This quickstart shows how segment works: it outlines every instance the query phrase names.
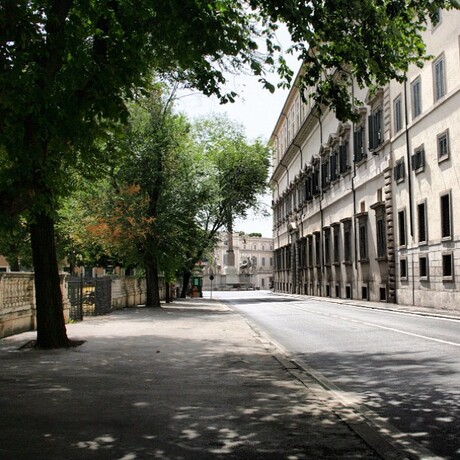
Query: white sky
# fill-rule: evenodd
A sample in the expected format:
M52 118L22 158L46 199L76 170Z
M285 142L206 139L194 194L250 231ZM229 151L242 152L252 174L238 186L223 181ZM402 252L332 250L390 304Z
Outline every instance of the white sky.
M184 112L191 118L211 115L215 113L226 113L230 119L237 121L245 127L247 136L250 140L260 137L267 142L272 133L281 111L289 90L278 89L272 94L257 81L258 77L243 75L239 76L229 76L228 88L237 92L239 96L234 103L220 105L216 97L207 97L197 93L180 95L176 103L176 107L179 111ZM258 232L267 237L272 237L272 217L265 218L260 216L249 215L247 220L235 222L234 231L243 231L247 233ZM300 65L294 56L286 56L295 76ZM289 34L282 30L278 35L281 44L289 45ZM271 196L266 196L263 201L270 207ZM271 82L277 82L276 75L266 78Z

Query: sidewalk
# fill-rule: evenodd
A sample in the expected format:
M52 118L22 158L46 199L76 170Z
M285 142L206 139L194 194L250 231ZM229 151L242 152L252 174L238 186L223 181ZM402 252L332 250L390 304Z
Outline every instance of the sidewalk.
M18 348L34 338L36 333L29 332L0 340L0 458L5 460L74 459L154 459L169 460L246 459L251 460L350 459L401 458L376 433L337 411L313 379L296 379L283 360L275 357L242 317L217 301L200 299L186 299L160 309L134 308L68 325L68 336L74 340L85 340L84 344L74 349L46 351Z

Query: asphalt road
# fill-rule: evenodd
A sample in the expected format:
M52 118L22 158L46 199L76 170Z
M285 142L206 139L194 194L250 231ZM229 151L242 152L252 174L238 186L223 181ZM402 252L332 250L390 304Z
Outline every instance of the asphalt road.
M297 361L320 372L330 382L343 391L347 398L367 408L435 454L446 459L460 459L460 320L455 320L376 310L306 298L302 299L263 292L214 292L213 296L230 304L286 350Z

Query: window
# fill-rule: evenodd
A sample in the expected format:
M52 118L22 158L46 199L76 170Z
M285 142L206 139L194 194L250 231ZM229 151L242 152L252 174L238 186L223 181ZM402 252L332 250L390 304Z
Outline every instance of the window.
M428 278L428 257L425 255L419 257L419 278L422 280L427 280Z
M329 185L330 180L329 171L329 157L326 157L323 161L321 165L321 180L322 190L326 189Z
M368 259L368 249L367 244L368 246L367 227L367 218L360 218L359 221L359 255L360 261L367 261Z
M439 58L434 61L433 65L434 97L434 101L437 101L446 94L445 66L444 56L440 56Z
M417 174L423 171L425 166L425 155L424 148L425 147L421 146L416 149L415 149L414 153L411 158L412 168L413 172L414 170Z
M399 132L402 128L402 102L400 94L394 101L393 103L394 125L394 129L395 133Z
M338 224L334 224L333 227L333 238L334 264L339 264L340 262L340 245L339 247L340 241L340 228Z
M382 108L380 107L374 110L373 110L372 114L368 117L369 145L369 150L373 150L377 148L383 141L383 117Z
M432 27L432 31L436 29L440 23L441 23L442 19L441 9L439 8L434 12L432 14L431 19Z
M351 263L352 245L351 247L352 240L351 223L351 219L348 219L343 222L343 233L344 255L344 263Z
M307 201L311 201L313 197L312 188L313 181L312 180L312 176L310 175L308 176L307 177L305 183L305 196Z
M406 237L406 223L405 210L402 210L398 212L398 220L399 240L399 246L406 246L407 242Z
M273 257L270 257L269 262L271 267L272 265L273 267Z
M377 259L386 259L386 231L385 208L385 204L382 199L382 189L378 189L377 194L378 201L370 207L375 211L376 225L376 237L377 255Z
M407 279L408 274L407 273L407 259L401 259L400 262L399 267L400 265L400 279L404 279L403 280Z
M452 221L451 212L450 193L441 196L440 202L441 214L441 238L452 238L452 224L451 219Z
M348 156L349 146L348 141L342 143L339 147L340 167L339 166L340 173L344 173L348 171L350 169L349 165Z
M365 135L364 126L360 125L354 132L354 161L357 163L366 158L366 155L364 151L364 139Z
M421 243L427 243L427 232L426 209L426 204L425 202L417 205L418 230L418 242Z
M321 264L321 248L320 233L319 231L314 233L315 237L315 266L319 267Z
M401 159L397 161L395 166L394 169L394 178L397 183L403 182L405 178L405 167L404 158L401 158Z
M312 192L313 196L316 196L320 195L320 182L319 184L320 174L319 165L317 165L313 171L312 178Z
M265 266L265 257L262 257L261 260L261 265L264 266Z
M386 257L386 241L385 222L383 216L379 216L376 218L377 240L377 258L382 259Z
M313 239L312 235L308 235L310 236L307 236L308 246L308 265L309 267L313 267Z
M449 158L449 131L447 130L437 136L438 161L442 161Z
M444 253L442 256L442 268L443 280L452 281L453 279L454 270L453 263L453 254L449 252L450 253Z
M332 182L338 179L338 174L339 154L339 150L335 149L331 155L330 158L330 181Z
M422 111L421 100L421 81L419 76L418 78L411 83L412 108L412 117L413 119L420 115Z
M330 265L331 263L331 253L330 249L331 241L331 232L330 228L324 228L324 247L325 261L325 265Z

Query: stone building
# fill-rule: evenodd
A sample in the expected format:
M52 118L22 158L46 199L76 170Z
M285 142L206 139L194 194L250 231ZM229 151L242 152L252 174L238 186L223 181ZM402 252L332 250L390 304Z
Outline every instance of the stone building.
M214 276L213 283L213 289L245 289L249 288L260 289L267 289L271 288L273 281L273 242L272 238L256 236L251 236L241 233L233 233L232 238L232 244L230 244L228 233L223 233L211 259L205 266L203 284L204 289L209 290L211 286L209 278L211 272ZM231 265L231 256L229 259L229 249L233 250L234 258L234 265Z
M421 68L414 66L408 70L406 84L394 82L374 92L353 85L354 95L366 103L357 109L360 116L357 122L340 123L329 109L321 111L310 101L303 103L296 85L291 89L273 132L272 141L276 147L271 180L273 195L275 264L274 273L274 288L279 291L333 297L455 308L460 292L460 210L455 204L460 198L459 178L460 170L460 78L460 11L441 11L439 23L435 26L429 25L424 35L428 54L435 57Z

